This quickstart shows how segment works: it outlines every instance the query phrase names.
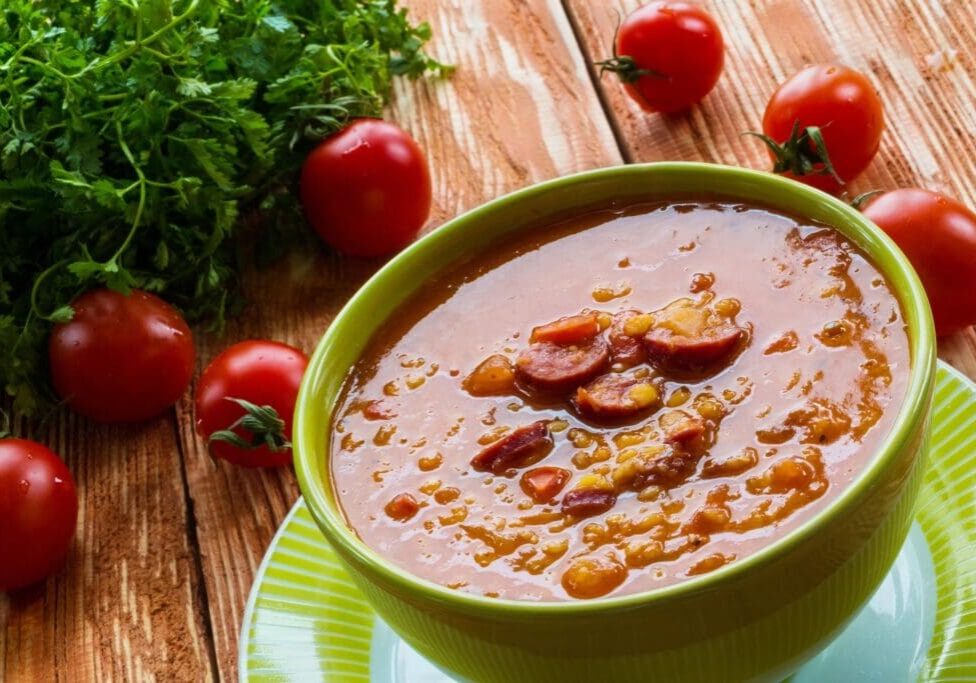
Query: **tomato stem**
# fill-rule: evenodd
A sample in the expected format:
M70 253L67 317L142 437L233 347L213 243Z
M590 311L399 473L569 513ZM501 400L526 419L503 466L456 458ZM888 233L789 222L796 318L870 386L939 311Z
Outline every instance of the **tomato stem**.
M877 195L882 194L886 191L876 189L861 193L851 199L848 203L854 208L860 210L868 201L868 200Z
M612 42L613 49L611 58L594 62L594 66L600 66L600 76L609 71L614 73L625 83L633 83L645 76L653 78L664 79L669 77L665 74L658 71L638 67L633 57L626 55L619 55L617 49L617 40L620 28L620 20L619 15Z
M35 278L31 288L29 300L30 302L30 313L40 319L48 322L61 323L70 321L74 313L72 308L67 305L59 308L52 312L48 313L42 311L38 302L39 292L43 283L51 274L65 266L69 263L69 259L62 259L46 269Z
M613 57L605 60L594 62L594 66L599 66L601 76L608 71L615 73L625 83L633 83L641 78L646 76L659 79L667 79L666 75L658 71L638 67L635 61L632 57L626 55L618 56L615 51Z
M0 408L0 439L4 439L12 435L12 430L11 432L12 424L9 414L2 408Z
M244 409L245 413L226 429L214 432L209 438L208 444L216 441L225 442L243 450L252 450L266 446L272 453L291 449L292 444L284 435L285 423L274 408L268 405L259 406L246 400L227 396L226 400L236 403ZM247 431L251 437L250 442L236 432L238 429Z
M841 186L846 182L838 175L831 161L820 126L808 126L801 129L800 122L796 119L789 138L781 144L766 134L748 130L744 134L756 137L763 141L771 151L774 157L773 173L789 172L795 176L818 175L829 175Z

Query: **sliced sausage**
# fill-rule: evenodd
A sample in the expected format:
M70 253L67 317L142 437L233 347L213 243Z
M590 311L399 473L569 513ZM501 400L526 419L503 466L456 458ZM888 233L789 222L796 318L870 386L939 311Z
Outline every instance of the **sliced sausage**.
M607 419L620 418L640 412L657 405L660 399L660 393L656 386L647 379L638 379L632 376L619 373L610 373L598 377L585 386L578 388L574 400L575 407L583 414L594 419Z
M644 317L649 323L650 317L635 310L629 310L615 314L608 335L612 357L612 361L615 365L619 364L624 369L644 363L647 359L647 353L641 341L641 337L646 333L648 328L643 327Z
M581 488L568 491L563 498L561 508L563 513L579 518L591 517L610 510L616 503L617 494L611 490L588 488Z
M702 306L689 299L682 299L653 314L655 323L643 337L643 341L650 358L658 364L683 368L699 368L712 365L730 356L745 336L745 331L739 327L729 318L721 316L707 306Z
M730 355L744 335L743 330L730 324L710 329L699 337L687 337L673 334L665 330L652 330L643 338L650 356L654 359L684 367L697 367L711 365Z
M669 443L684 443L696 438L705 432L705 422L698 416L693 416L681 410L675 410L661 416L659 422L664 432L665 441Z
M548 342L561 345L577 344L585 342L596 336L600 330L596 313L588 313L560 318L556 321L534 328L530 338L530 342Z
M478 453L471 461L472 467L479 471L489 471L497 475L503 474L509 468L527 465L537 461L547 455L554 445L549 430L547 421L543 420L517 429L501 439L491 444Z
M602 337L595 337L587 343L581 345L563 346L547 342L532 343L516 360L516 374L521 384L533 390L548 393L565 393L589 381L602 372L607 367L610 357L609 345Z
M641 461L639 470L631 483L632 487L636 490L640 490L648 486L653 485L668 489L680 485L695 473L698 456L682 450L669 448L652 459Z

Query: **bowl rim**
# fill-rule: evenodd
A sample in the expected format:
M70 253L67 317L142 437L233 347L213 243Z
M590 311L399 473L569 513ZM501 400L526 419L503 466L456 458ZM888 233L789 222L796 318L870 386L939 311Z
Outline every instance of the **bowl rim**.
M652 162L594 169L555 178L508 193L462 213L419 239L379 269L348 301L329 326L316 347L301 384L294 417L294 463L300 488L312 515L328 541L343 556L350 556L404 594L475 616L510 618L514 612L523 617L574 616L633 609L689 596L725 584L790 552L861 502L927 418L926 404L934 386L936 359L936 339L931 312L923 286L906 257L887 235L856 209L829 194L793 180L762 171L702 162ZM323 439L322 430L312 428L316 386L325 366L329 348L335 344L369 290L380 287L386 279L400 279L407 273L404 267L417 254L449 240L455 232L462 234L468 224L508 203L525 201L550 191L619 174L633 174L637 176L697 172L713 175L716 194L722 196L721 180L737 177L810 200L831 203L862 250L869 245L880 254L870 254L871 261L884 275L901 306L910 346L909 379L898 415L872 459L853 481L812 518L741 560L708 573L650 590L590 600L535 601L487 597L449 588L420 577L386 559L360 539L326 491L326 479L319 479L310 454L314 452L313 439ZM326 409L330 422L338 394ZM324 467L328 467L329 446L326 441ZM531 220L525 225L537 225L540 220ZM447 268L457 261L445 262Z

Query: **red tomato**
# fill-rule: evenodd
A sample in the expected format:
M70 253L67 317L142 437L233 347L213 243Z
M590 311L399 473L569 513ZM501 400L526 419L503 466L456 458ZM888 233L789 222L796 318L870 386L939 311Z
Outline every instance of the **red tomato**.
M597 63L603 71L614 71L619 75L628 94L646 111L667 113L683 111L703 99L715 85L721 73L724 60L724 44L721 31L711 15L698 6L684 2L661 1L644 5L630 14L619 27L616 38L614 58Z
M782 84L769 99L763 121L763 133L767 136L775 171L828 192L835 192L862 172L877 154L884 125L882 104L872 85L863 74L840 65L824 64L807 67ZM827 159L820 151L807 131L811 126L818 131L826 149ZM826 163L828 159L836 175L831 174Z
M132 422L145 420L159 415L179 399L188 386L194 372L195 354L192 334L182 316L171 306L152 294L136 290L127 296L108 289L100 289L84 293L73 302L74 316L70 322L57 325L53 330L49 344L49 357L53 384L57 392L74 411L100 422Z
M547 503L560 492L571 477L571 473L565 469L547 466L533 469L525 472L521 478L519 487L537 503Z
M427 162L421 149L410 135L392 123L374 119L360 119L325 140L308 155L301 173L301 197L306 216L321 238L337 250L351 256L372 257L392 254L412 241L428 218L431 205L431 184Z
M285 344L272 341L251 340L233 345L217 356L203 372L196 390L196 422L198 434L208 439L214 456L245 467L269 467L291 463L291 432L297 394L308 360L301 351ZM248 410L233 399L242 400L254 406Z
M869 203L863 213L888 234L906 254L917 272L924 286L932 308L937 334L946 335L976 323L976 218L976 214L961 203L938 193L921 189L898 189L881 195Z
M65 465L51 450L40 444L22 439L0 439L0 547L0 592L24 587L42 580L56 571L64 561L74 534L78 508L77 494L74 479Z

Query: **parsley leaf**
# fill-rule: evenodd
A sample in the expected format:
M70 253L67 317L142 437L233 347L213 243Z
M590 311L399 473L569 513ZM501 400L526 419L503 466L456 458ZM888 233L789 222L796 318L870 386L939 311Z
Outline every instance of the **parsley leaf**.
M352 117L380 115L395 75L416 77L450 70L423 53L430 27L413 24L394 0L6 0L0 19L0 383L20 413L33 413L52 399L46 373L46 339L52 323L70 319L72 298L89 287L105 285L121 292L140 287L163 295L193 320L208 320L215 328L242 306L235 288L242 259L238 245L245 225L253 225L263 254L277 253L304 230L294 190L304 156L318 140L342 127Z

